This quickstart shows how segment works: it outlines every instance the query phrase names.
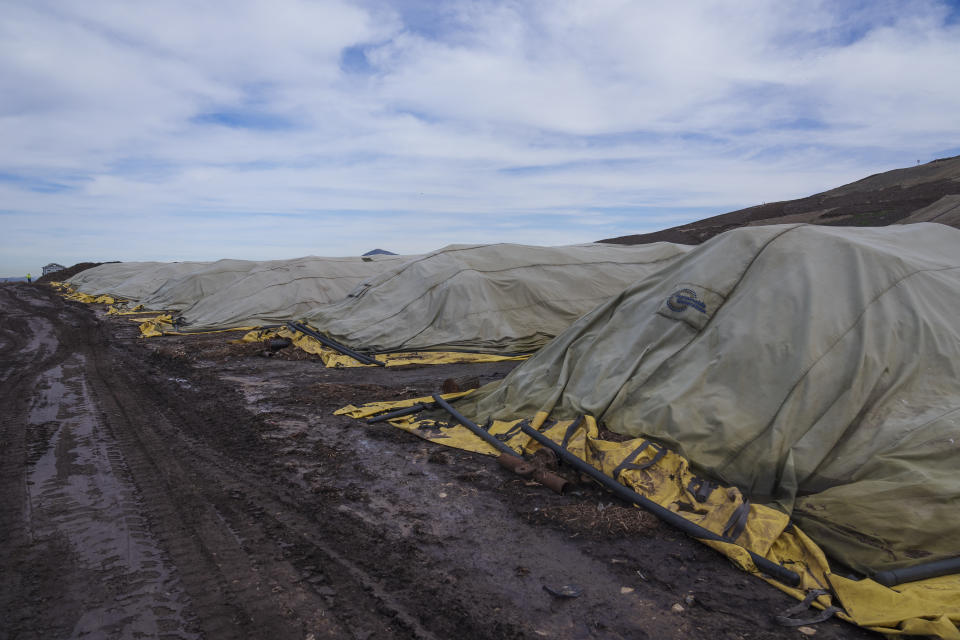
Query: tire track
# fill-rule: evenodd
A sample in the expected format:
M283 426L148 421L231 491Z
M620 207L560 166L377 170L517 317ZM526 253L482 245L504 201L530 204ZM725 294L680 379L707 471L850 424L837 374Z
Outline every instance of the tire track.
M30 452L29 448L31 432L28 417L34 392L42 373L61 364L68 354L54 336L53 323L41 307L58 308L58 301L44 301L32 287L20 285L0 285L0 332L3 338L0 354L3 382L0 386L0 533L0 559L3 569L0 573L0 612L7 616L0 628L0 637L42 637L44 633L18 635L17 628L35 624L38 617L47 628L59 629L57 622L46 617L47 611L40 601L44 598L53 598L64 603L68 610L66 586L54 576L37 570L45 554L63 552L66 546L61 539L53 539L40 546L34 544L31 534L31 510L27 485Z
M187 434L206 430L205 421L176 405L164 405L149 396L165 397L155 389L135 398L117 392L115 363L125 359L123 354L105 355L105 350L93 350L93 386L107 413L105 420L120 443L146 502L150 504L155 529L179 567L192 567L180 572L209 638L270 635L295 638L297 632L328 637L406 637L430 639L437 637L419 625L418 619L392 600L380 583L321 540L316 534L316 521L298 515L299 503L279 500L264 486L262 470L252 470L210 448L206 443ZM292 546L304 547L299 557L309 556L324 568L306 582L289 558Z

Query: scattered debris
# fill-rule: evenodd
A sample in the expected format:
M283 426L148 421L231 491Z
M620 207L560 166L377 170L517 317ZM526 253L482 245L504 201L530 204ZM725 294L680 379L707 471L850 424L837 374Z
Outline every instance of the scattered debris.
M583 594L583 588L574 584L566 584L555 588L545 585L544 584L543 589L552 595L559 598L577 598Z
M528 520L532 522L552 524L569 531L593 536L626 535L650 536L660 525L657 518L648 512L637 508L619 505L608 506L601 511L589 503L579 502L570 504L544 507L528 515ZM626 561L614 559L614 563Z
M448 455L444 451L437 450L430 454L427 459L428 463L444 465L449 464L450 460Z
M276 337L268 340L266 344L268 349L273 352L275 352L288 347L291 346L292 342L291 338L281 337Z
M455 393L480 387L480 382L479 377L475 376L458 378L446 378L441 385L441 390L443 394Z

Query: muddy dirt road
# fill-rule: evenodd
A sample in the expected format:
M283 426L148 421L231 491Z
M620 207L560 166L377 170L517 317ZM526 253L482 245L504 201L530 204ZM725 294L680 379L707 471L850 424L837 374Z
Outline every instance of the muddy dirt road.
M799 631L777 625L772 618L795 601L733 568L718 555L587 485L565 498L506 474L489 458L438 447L387 426L368 426L330 413L348 403L436 392L442 379L470 374L489 380L506 374L512 364L380 370L324 370L317 362L288 353L267 359L260 345L230 344L225 336L139 340L133 323L63 299L43 285L2 285L0 295L0 638L271 638L801 638ZM851 626L833 620L815 627L817 638L876 637ZM561 599L545 590L574 584L582 595Z

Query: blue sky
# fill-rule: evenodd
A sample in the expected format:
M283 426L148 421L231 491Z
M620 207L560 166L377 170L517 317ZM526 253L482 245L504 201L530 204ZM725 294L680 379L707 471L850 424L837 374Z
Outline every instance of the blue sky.
M4 0L0 26L0 275L19 275L53 261L67 264L85 260L275 259L308 255L352 255L377 247L413 254L457 242L574 243L667 227L762 202L802 197L881 171L960 153L960 9L957 2L914 1L572 2L409 2L246 1L228 3Z

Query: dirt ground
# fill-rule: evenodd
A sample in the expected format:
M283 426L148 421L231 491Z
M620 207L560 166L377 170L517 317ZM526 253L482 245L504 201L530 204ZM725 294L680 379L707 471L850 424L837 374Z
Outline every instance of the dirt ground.
M507 473L491 458L443 448L385 425L369 425L331 413L344 404L435 393L444 379L477 376L484 382L504 376L516 363L385 369L328 370L313 359L284 350L267 358L261 345L230 344L231 334L141 340L132 322L61 298L45 285L0 285L0 541L0 639L65 638L417 638L421 639L476 638L809 638L773 620L796 601L732 567L723 557L586 483L562 497ZM875 638L872 634L835 620L813 626L816 638ZM558 597L565 587L578 597Z

